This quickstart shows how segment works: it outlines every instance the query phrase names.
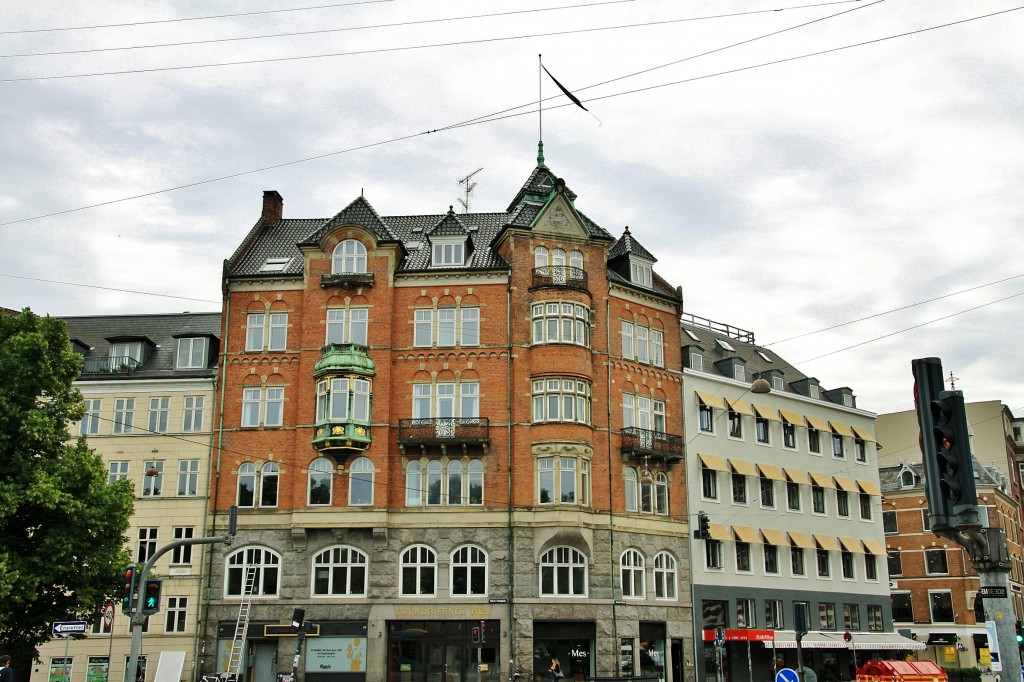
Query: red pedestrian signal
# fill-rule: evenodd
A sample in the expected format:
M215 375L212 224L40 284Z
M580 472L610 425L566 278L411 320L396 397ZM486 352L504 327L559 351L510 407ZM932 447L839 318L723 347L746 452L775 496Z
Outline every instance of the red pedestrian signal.
M473 626L471 629L471 637L472 643L476 644L480 644L482 640L481 637L481 628L477 626Z
M135 566L131 565L126 568L124 578L124 582L122 590L122 607L124 613L129 614L133 612L134 608L135 590L136 586L135 579Z

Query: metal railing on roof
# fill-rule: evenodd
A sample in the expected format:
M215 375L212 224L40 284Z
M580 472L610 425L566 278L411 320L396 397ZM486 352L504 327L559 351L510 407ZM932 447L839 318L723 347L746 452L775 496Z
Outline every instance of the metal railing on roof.
M106 357L85 358L82 374L131 374L143 363L130 356L110 356Z
M702 317L687 313L683 313L679 318L682 323L704 328L730 337L749 344L755 344L754 333L725 323L718 322Z

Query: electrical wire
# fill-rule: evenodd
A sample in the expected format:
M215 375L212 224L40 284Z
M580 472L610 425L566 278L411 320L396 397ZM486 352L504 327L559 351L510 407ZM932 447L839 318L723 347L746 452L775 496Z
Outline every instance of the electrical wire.
M41 278L4 273L0 273L0 277L7 277L32 281L72 286L140 295L159 297L199 302L219 304L223 301L188 297L184 296L142 291L88 284L45 279Z

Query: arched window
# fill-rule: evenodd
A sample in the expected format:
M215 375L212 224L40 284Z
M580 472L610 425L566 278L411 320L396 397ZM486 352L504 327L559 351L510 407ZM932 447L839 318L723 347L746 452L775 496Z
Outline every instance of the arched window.
M668 599L675 600L677 597L677 566L675 558L670 554L666 552L661 552L655 555L653 578L654 576L655 596L658 599Z
M349 475L349 506L373 505L373 498L374 476L375 472L373 463L369 458L359 457L352 462Z
M554 249L551 253L551 272L552 282L558 284L564 284L568 278L567 276L566 257L565 251L561 249Z
M470 461L469 465L468 488L468 501L469 505L483 505L484 473L483 464L478 458Z
M436 555L434 551L425 545L416 545L405 550L401 557L400 594L404 596L427 596L434 595L436 591Z
M914 486L914 475L912 471L908 470L904 470L901 475L901 486L906 488Z
M308 505L331 505L332 497L333 472L331 463L327 458L319 457L311 463L308 470Z
M547 248L539 245L535 250L535 267L538 268L547 267L549 263L549 254Z
M422 506L422 465L417 461L412 461L407 464L406 473L406 506L413 507Z
M237 505L240 507L255 507L256 471L255 465L249 462L245 462L239 466L237 478L238 482L237 499Z
M463 469L461 461L453 460L448 463L447 471L448 485L448 497L447 504L452 505L462 505Z
M620 558L621 586L621 593L623 597L642 599L645 595L645 566L643 556L637 551L633 549L624 551Z
M451 556L451 585L450 589L453 596L478 596L487 594L487 556L484 550L477 546L467 545L454 551Z
M368 570L368 560L367 555L355 548L344 546L337 546L326 549L315 556L313 560L313 596L366 596L366 581Z
M588 567L586 557L578 550L572 547L561 546L549 549L542 556L540 562L540 595L545 596L587 596Z
M625 483L624 481L625 503L627 511L636 512L638 509L637 505L638 493L638 480L636 470L627 467L624 473Z
M226 560L225 583L225 595L231 597L241 597L247 592L255 596L278 596L280 587L280 556L273 551L257 547L241 548L229 555Z
M366 250L362 243L357 240L350 239L340 242L334 249L332 260L332 274L361 274L366 272Z
M667 475L659 472L654 478L655 513L661 515L667 515L669 506L668 502L669 488Z
M640 483L640 510L645 513L653 513L654 497L654 481L652 476L641 476Z
M566 263L566 255L565 250L558 248L552 250L551 255L551 265L555 267L564 267Z
M262 468L261 472L260 501L260 507L277 507L278 502L279 480L280 469L278 464L274 462L267 462Z
M582 278L583 274L583 253L577 250L572 250L569 255L570 277L573 278Z
M427 505L440 505L442 500L442 465L440 461L436 460L431 460L427 466Z

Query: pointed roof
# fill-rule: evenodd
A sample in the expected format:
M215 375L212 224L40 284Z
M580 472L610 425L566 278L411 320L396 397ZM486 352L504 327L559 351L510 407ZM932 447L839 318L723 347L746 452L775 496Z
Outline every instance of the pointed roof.
M652 263L657 262L656 258L631 235L628 226L626 226L623 235L613 245L608 253L608 260L610 261L623 255L629 254L649 261Z
M469 231L455 213L452 206L450 204L448 213L437 223L426 232L430 236L465 236Z
M317 244L324 235L338 225L349 224L356 224L364 226L373 233L378 242L399 241L395 234L362 194L334 216L323 223L320 228L308 236L301 244L306 245Z

